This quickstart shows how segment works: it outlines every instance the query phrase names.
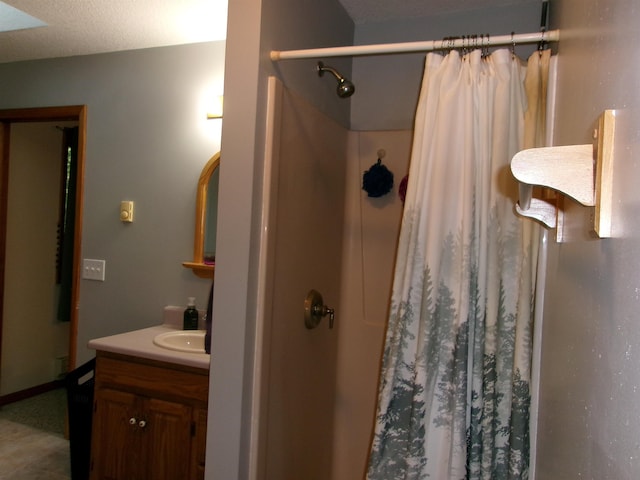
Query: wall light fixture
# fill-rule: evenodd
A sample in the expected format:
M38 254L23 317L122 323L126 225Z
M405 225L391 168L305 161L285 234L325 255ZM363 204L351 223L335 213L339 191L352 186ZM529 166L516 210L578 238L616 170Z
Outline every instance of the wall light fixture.
M216 96L213 100L212 104L208 110L207 115L207 119L218 119L223 117L223 97L222 95Z

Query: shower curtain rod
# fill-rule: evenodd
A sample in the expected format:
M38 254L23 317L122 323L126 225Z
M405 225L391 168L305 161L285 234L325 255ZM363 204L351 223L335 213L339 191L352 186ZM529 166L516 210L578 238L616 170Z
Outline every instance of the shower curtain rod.
M466 47L479 48L500 45L505 45L546 42L557 42L559 38L559 30L551 30L541 32L521 34L513 34L497 36L481 36L436 40L413 42L364 45L281 51L271 51L270 56L272 61L309 58L370 55L400 53L423 52L437 50L446 50Z

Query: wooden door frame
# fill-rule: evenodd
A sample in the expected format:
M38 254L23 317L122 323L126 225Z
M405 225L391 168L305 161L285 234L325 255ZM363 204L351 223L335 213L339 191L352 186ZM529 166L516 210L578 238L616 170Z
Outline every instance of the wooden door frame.
M78 121L77 179L75 221L75 229L73 243L73 270L71 292L71 311L69 341L69 370L75 369L77 358L78 318L79 300L79 284L81 277L81 249L83 206L83 189L86 137L86 123L87 109L86 105L67 106L0 110L0 259L0 354L1 356L2 342L4 291L8 188L8 176L10 147L9 140L11 123L18 123L58 121Z

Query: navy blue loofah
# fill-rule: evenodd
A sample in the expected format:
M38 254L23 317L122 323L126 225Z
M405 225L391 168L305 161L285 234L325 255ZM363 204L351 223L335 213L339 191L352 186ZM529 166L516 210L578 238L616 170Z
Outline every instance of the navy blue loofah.
M382 165L380 157L375 165L370 167L370 169L363 174L363 184L362 189L366 191L369 197L380 197L390 192L393 187L393 173L388 170L386 166Z

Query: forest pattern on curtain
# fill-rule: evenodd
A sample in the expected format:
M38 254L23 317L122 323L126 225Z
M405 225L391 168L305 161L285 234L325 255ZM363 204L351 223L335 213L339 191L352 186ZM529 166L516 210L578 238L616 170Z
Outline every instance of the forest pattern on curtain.
M540 136L536 131L543 124L545 80L549 51L531 55L528 69L509 50L499 50L484 58L478 50L462 56L455 50L444 57L434 53L426 55L425 72L417 108L408 185L396 263L379 390L377 414L367 476L368 480L451 479L528 479L529 460L529 416L533 309L539 229L534 222L517 218L512 210L518 189L508 167L513 155Z

